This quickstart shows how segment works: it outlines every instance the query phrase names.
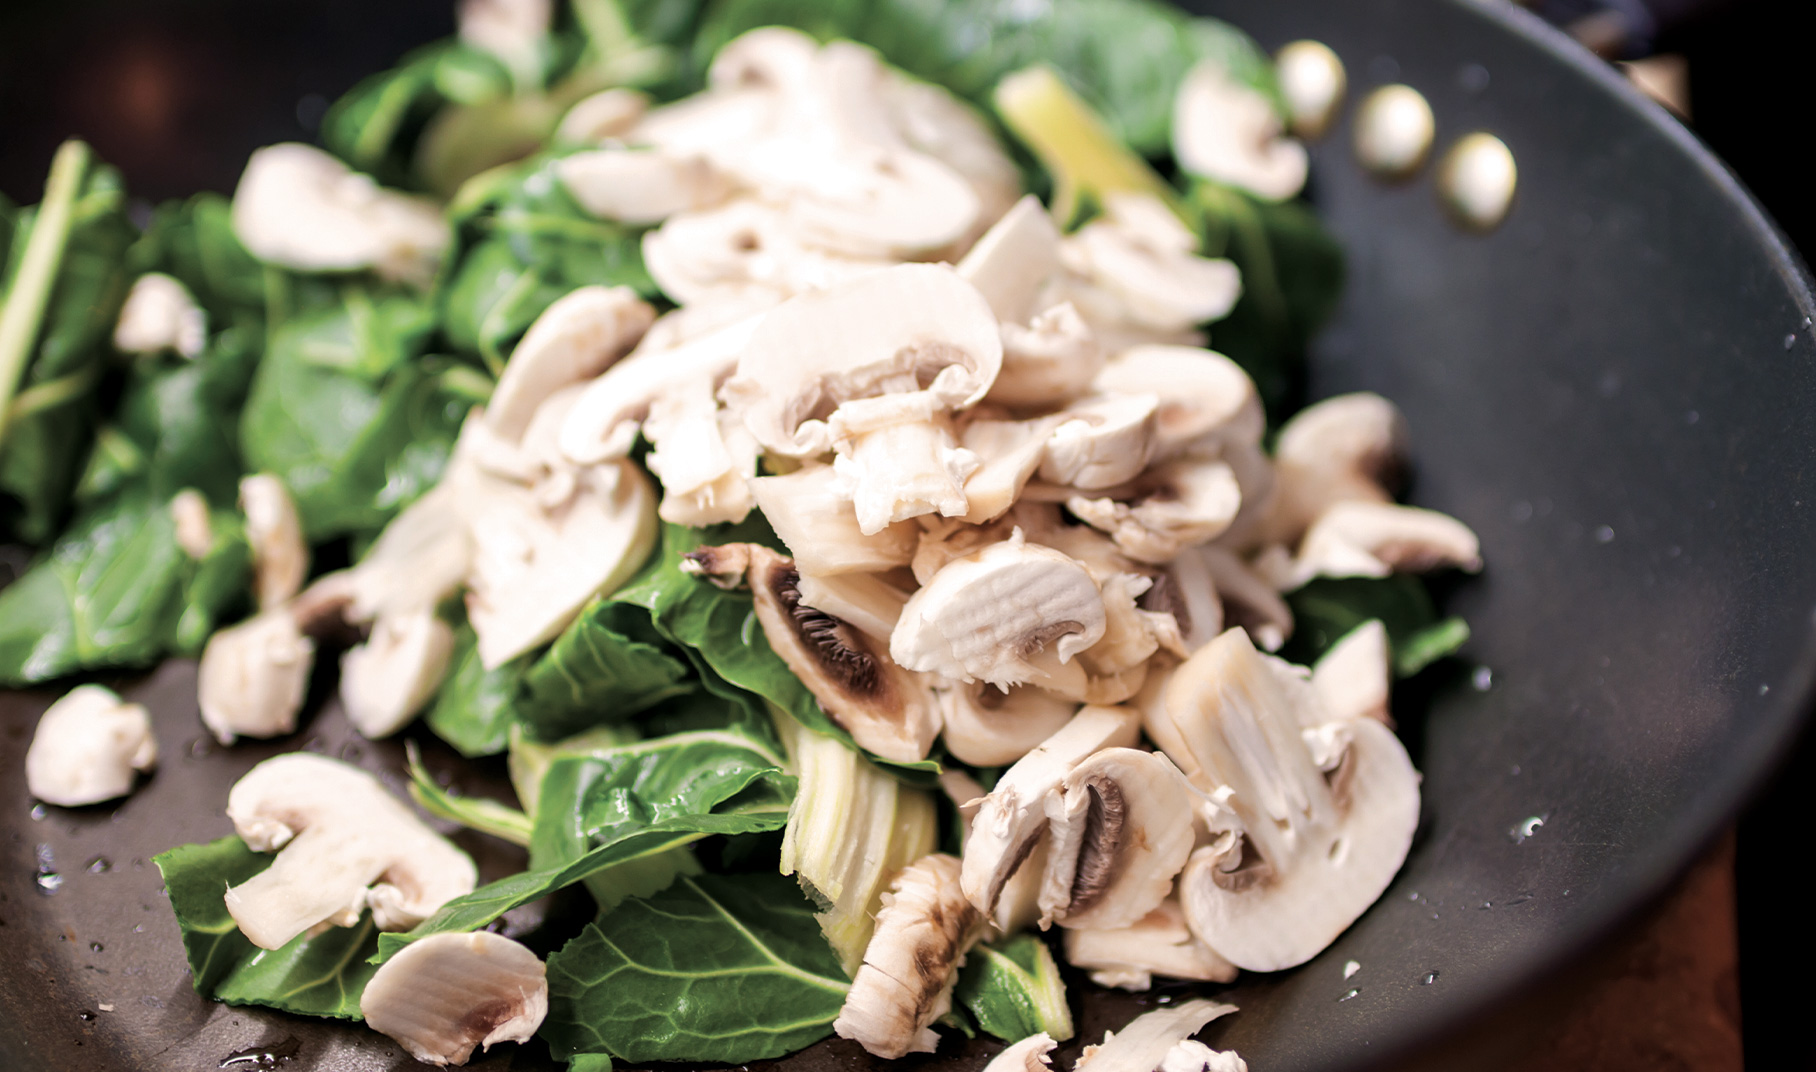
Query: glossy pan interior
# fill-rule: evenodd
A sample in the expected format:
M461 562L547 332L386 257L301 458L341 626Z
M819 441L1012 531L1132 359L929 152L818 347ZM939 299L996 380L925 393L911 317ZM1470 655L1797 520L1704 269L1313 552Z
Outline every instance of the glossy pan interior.
M1271 48L1301 36L1329 42L1349 65L1352 103L1375 84L1402 80L1425 92L1437 114L1439 149L1476 128L1499 134L1517 158L1521 186L1508 224L1487 237L1461 233L1439 212L1429 169L1408 184L1383 186L1354 165L1347 119L1314 149L1314 200L1350 251L1350 280L1338 319L1314 347L1311 393L1377 389L1400 403L1414 431L1414 501L1456 514L1482 536L1488 572L1452 587L1449 606L1475 628L1464 658L1401 696L1404 731L1425 779L1425 817L1410 860L1385 897L1328 951L1299 971L1245 979L1223 993L1243 1009L1206 1033L1269 1072L1399 1065L1537 989L1664 888L1733 814L1794 736L1811 691L1816 580L1816 379L1808 276L1744 191L1694 139L1600 64L1511 5L1448 0L1221 0L1203 7L1245 26ZM32 724L50 693L0 696L0 1068L194 1070L264 1046L297 1071L415 1068L395 1046L363 1029L209 1004L193 995L150 855L167 846L228 833L221 809L230 782L261 757L308 742L334 752L352 741L337 711L325 710L293 740L221 751L200 746L191 667L175 663L125 689L152 704L166 761L152 781L119 807L33 814L19 771ZM1179 988L1135 998L1074 989L1082 1042ZM775 1066L804 1070L869 1066L858 1047L834 1039ZM454 770L468 792L501 787L497 773L431 748L431 766ZM975 1069L993 1047L952 1041L928 1064ZM347 753L376 768L400 769L401 745L391 741ZM537 1048L495 1054L476 1067L543 1067ZM488 878L514 865L492 848Z

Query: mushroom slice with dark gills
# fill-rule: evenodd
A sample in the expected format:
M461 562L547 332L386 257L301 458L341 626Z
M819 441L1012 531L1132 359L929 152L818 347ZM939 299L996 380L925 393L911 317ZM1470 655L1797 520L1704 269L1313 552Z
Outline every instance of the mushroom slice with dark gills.
M682 569L727 588L746 578L755 599L756 616L771 646L813 694L827 714L862 747L885 759L908 763L925 758L940 729L938 710L928 690L912 675L890 660L885 642L840 619L801 603L800 576L792 559L756 544L729 544L698 549L685 557Z
M840 1036L858 1041L869 1053L892 1060L911 1052L933 1052L939 1039L929 1025L950 1010L952 990L967 950L983 933L983 918L960 890L960 860L948 854L931 854L907 866L896 877L884 897L875 932L833 1030Z
M1211 843L1194 851L1179 882L1181 902L1194 935L1218 953L1244 970L1272 971L1300 965L1326 947L1379 897L1406 858L1419 815L1418 774L1394 733L1370 717L1331 720L1310 683L1284 676L1239 627L1226 632L1178 668L1163 691L1164 711L1151 712L1150 731L1200 789L1212 795L1233 817Z
M1045 800L1051 843L1039 898L1043 925L1055 921L1067 927L1111 929L1129 926L1144 917L1166 899L1193 846L1193 794L1182 774L1164 755L1121 747L1102 750L1076 766Z
M964 846L962 877L963 891L980 912L993 916L1007 883L1029 858L1048 831L1046 801L1079 765L1104 749L1133 746L1140 736L1140 714L1127 707L1086 706L1057 732L1009 768L979 806Z

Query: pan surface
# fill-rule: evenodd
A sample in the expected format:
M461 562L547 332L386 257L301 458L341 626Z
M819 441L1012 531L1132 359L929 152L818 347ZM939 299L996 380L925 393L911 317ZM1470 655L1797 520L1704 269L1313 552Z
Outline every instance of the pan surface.
M1458 515L1481 535L1488 571L1453 588L1447 606L1475 629L1463 659L1428 675L1399 699L1404 733L1425 778L1425 816L1410 860L1382 901L1305 968L1221 989L1241 1010L1206 1034L1268 1072L1395 1065L1538 986L1658 894L1737 810L1799 728L1816 669L1816 379L1808 277L1746 193L1690 135L1597 62L1514 7L1456 0L1223 0L1201 6L1250 30L1270 49L1299 36L1328 42L1349 66L1352 102L1377 83L1408 82L1428 96L1437 117L1439 150L1472 129L1501 136L1520 165L1520 188L1508 223L1487 237L1461 233L1440 213L1429 173L1391 187L1366 177L1353 161L1347 119L1313 150L1313 199L1350 254L1350 278L1338 318L1313 347L1310 394L1376 389L1403 407L1413 431L1413 501ZM364 1028L213 1005L193 995L151 855L231 831L221 811L230 783L261 757L307 744L396 775L402 745L357 742L331 703L293 739L217 751L202 744L190 664L174 663L121 687L153 708L164 759L156 777L116 808L34 810L19 774L32 727L51 692L0 695L0 1069L137 1070L273 1067L354 1072L419 1066ZM1081 1041L1187 991L1165 988L1140 999L1074 988ZM434 767L471 793L501 790L498 770L456 762L418 729ZM870 1066L856 1046L834 1039L771 1067L808 1070ZM976 1069L994 1047L951 1039L927 1064ZM537 1046L496 1052L474 1068L544 1068L547 1055ZM466 835L488 878L517 865L494 845Z

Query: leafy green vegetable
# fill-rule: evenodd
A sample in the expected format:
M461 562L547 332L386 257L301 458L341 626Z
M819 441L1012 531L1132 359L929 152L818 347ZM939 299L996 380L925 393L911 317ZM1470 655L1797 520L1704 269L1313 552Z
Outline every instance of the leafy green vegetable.
M781 1056L827 1036L850 988L835 958L820 936L809 905L792 883L776 874L682 878L662 894L626 901L548 959L550 1008L542 1033L557 1058L603 1053L631 1062L666 1061L739 1063Z
M729 719L722 726L615 746L605 745L576 756L555 749L537 787L540 797L530 844L536 869L497 881L448 903L432 917L405 935L384 935L379 954L385 958L410 941L431 934L480 928L510 909L624 863L657 855L712 834L735 834L777 829L784 824L795 786L771 744Z
M158 207L147 230L131 250L134 271L163 271L184 283L208 317L210 332L232 325L251 337L261 335L267 309L268 275L282 275L266 268L245 249L233 231L230 202L219 194L201 193L184 202L172 202Z
M1193 17L1160 0L1052 0L1036 5L1017 0L723 0L712 6L695 39L695 65L702 72L720 46L746 30L773 24L794 26L823 39L847 37L875 47L894 64L923 79L937 83L981 105L1004 74L1038 63L1049 64L1106 119L1117 135L1142 155L1155 156L1168 151L1173 99L1186 73L1202 59L1217 60L1236 78L1280 102L1269 58L1245 34L1216 19Z
M409 773L412 780L409 789L412 799L429 813L519 845L528 845L530 838L532 825L529 815L496 801L484 798L467 798L455 796L438 784L422 764L420 751L413 740L406 743Z
M58 150L42 205L18 213L8 258L0 278L0 460L0 535L38 544L52 536L63 517L91 436L94 396L104 370L108 341L129 282L125 272L126 251L137 233L124 214L124 195L117 172L94 161L88 147L71 141Z
M249 560L243 530L233 513L214 511L215 550L199 564L178 545L168 502L140 492L81 517L31 570L0 593L0 685L17 685L54 679L81 670L149 665L179 641L187 648L209 632L215 619L244 597Z
M955 1002L968 1010L981 1029L1002 1040L1013 1042L1043 1031L1062 1042L1075 1034L1063 984L1050 949L1039 937L1024 933L989 945L977 946L968 955L954 992Z
M448 39L408 53L396 68L365 78L340 98L324 117L320 133L328 148L358 169L372 174L388 186L413 186L417 178L413 166L418 142L437 113L450 104L482 106L508 97L514 89L512 73L488 53Z
M1400 677L1412 676L1434 661L1454 653L1469 639L1468 625L1459 618L1439 618L1425 583L1417 576L1397 575L1386 578L1318 578L1285 596L1295 616L1294 634L1280 654L1292 662L1309 665L1351 630L1372 619L1381 619L1387 630L1396 672Z
M639 607L609 599L597 601L585 610L523 674L519 715L526 726L544 740L559 739L605 721L620 721L694 689L689 664L675 657L652 627L649 614Z
M545 155L486 182L478 193L462 198L451 211L472 239L442 298L443 328L457 351L480 358L496 375L517 340L549 305L572 290L585 285L627 285L650 297L659 293L642 262L639 229L591 217L576 203L557 176L554 165L558 157Z
M433 731L467 758L502 753L508 745L512 728L518 723L517 702L526 660L517 659L491 670L485 668L477 653L475 632L465 624L457 633L450 663L453 668L424 719Z
M411 295L371 293L350 285L343 287L333 305L297 315L274 330L270 349L260 365L240 421L240 442L249 465L280 476L290 490L310 541L376 529L438 480L468 406L463 396L442 383L452 364L445 359L415 357L432 323L431 310Z
M359 996L377 968L367 962L376 946L377 932L368 913L352 928L331 927L315 937L300 936L277 951L260 950L243 936L227 911L221 892L228 886L244 882L267 868L274 856L253 852L235 835L211 843L176 847L156 856L182 936L197 993L230 1005L263 1005L306 1015L360 1019Z

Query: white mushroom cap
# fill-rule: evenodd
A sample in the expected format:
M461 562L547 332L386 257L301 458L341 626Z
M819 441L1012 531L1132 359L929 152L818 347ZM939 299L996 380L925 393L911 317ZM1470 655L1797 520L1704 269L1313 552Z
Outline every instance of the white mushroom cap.
M1265 416L1256 387L1240 366L1225 356L1202 348L1150 344L1127 349L1108 362L1095 376L1091 386L1101 393L1154 394L1159 400L1156 422L1155 457L1164 458L1196 450L1216 451L1229 444L1257 444L1265 428Z
M1389 704L1392 673L1391 652L1386 628L1380 620L1370 620L1350 631L1319 658L1312 668L1311 682L1325 710L1336 720L1370 718L1393 727Z
M1323 512L1307 532L1294 563L1294 578L1300 583L1317 576L1345 576L1384 577L1396 572L1427 572L1443 568L1456 568L1469 572L1479 571L1482 564L1478 539L1470 529L1455 519L1435 511L1389 503L1342 501Z
M557 127L555 141L573 144L595 144L625 135L648 110L650 101L647 95L632 89L614 87L585 97L568 109Z
M191 360L200 355L207 342L207 317L183 282L166 274L153 272L142 275L135 281L121 309L113 334L113 345L124 354L151 354L169 350Z
M1047 834L1046 798L1061 787L1067 775L1083 761L1109 747L1133 747L1140 735L1140 714L1131 708L1086 706L1058 731L1011 766L980 805L972 821L963 852L962 883L965 895L980 912L994 916L1006 885Z
M658 536L654 491L635 463L620 461L587 467L574 475L574 492L567 501L547 510L529 490L495 479L469 515L474 551L467 603L482 663L492 669L559 634L594 595L614 590L642 566Z
M960 860L947 854L925 856L900 872L891 883L876 921L876 929L833 1030L841 1037L857 1040L870 1054L894 1060L911 1052L933 1052L939 1040L929 1025L950 1010L952 989L965 953L982 932L982 919L960 890Z
M476 1046L488 1050L495 1042L529 1042L547 1014L548 994L545 966L529 949L509 938L485 931L434 934L411 943L378 968L359 998L361 1013L370 1027L396 1040L417 1060L439 1066L465 1064Z
M1239 969L1192 936L1177 897L1169 897L1148 914L1129 926L1112 929L1067 929L1064 933L1065 959L1074 966L1091 972L1091 980L1099 985L1141 992L1150 988L1153 976L1214 982L1232 982Z
M1157 1072L1178 1043L1189 1038L1214 1019L1238 1010L1233 1005L1216 1003L1206 999L1195 999L1140 1015L1118 1032L1106 1033L1105 1043L1095 1046L1085 1046L1074 1072L1088 1068L1092 1072Z
M299 593L308 571L310 552L302 533L301 523L286 485L276 475L261 473L242 477L239 488L240 506L245 515L246 533L253 555L255 589L259 606L267 610L277 606Z
M1044 802L1050 830L1049 854L1039 899L1043 926L1054 920L1067 927L1118 928L1132 925L1152 911L1167 897L1193 846L1193 794L1175 765L1161 754L1119 747L1101 750L1073 768Z
M215 539L211 509L205 497L195 488L185 488L176 493L167 506L172 523L175 542L189 558L199 561L208 555L213 548Z
M1020 1040L1004 1048L984 1067L983 1072L1045 1072L1050 1066L1049 1053L1058 1045L1045 1031Z
M1062 420L1049 437L1039 471L1041 479L1085 490L1109 488L1132 480L1146 467L1156 448L1158 398L1152 394L1118 394L1091 397L1072 404L1060 415Z
M1339 110L1347 88L1347 78L1344 66L1336 53L1323 43L1313 40L1298 40L1283 46L1275 56L1276 71L1281 91L1287 105L1294 133L1307 138L1316 138L1327 130Z
M229 795L227 813L237 832L255 852L280 851L269 869L226 891L226 906L244 935L262 949L277 949L320 923L351 926L368 904L380 930L409 929L436 911L444 902L474 890L477 875L471 859L427 826L369 773L337 760L304 752L286 754L261 762L238 781Z
M1219 62L1209 60L1199 63L1182 82L1174 104L1173 149L1182 170L1243 188L1268 201L1281 201L1295 196L1303 187L1308 173L1308 158L1304 145L1283 135L1281 119L1267 97L1235 80Z
M214 633L204 648L198 670L198 700L202 721L222 744L231 744L239 736L269 738L294 731L313 664L314 642L302 632L294 616L281 606Z
M423 284L429 283L452 237L439 209L431 202L384 189L321 150L294 142L258 149L252 155L233 198L232 215L235 233L253 256L276 265L302 271L349 271L371 268L386 278Z
M865 275L819 292L801 295L768 312L756 327L721 395L727 402L743 407L746 425L765 448L786 455L816 454L827 446L825 434L801 427L847 401L922 385L948 408L961 409L980 401L993 382L1001 363L1002 348L996 321L983 297L946 265L904 264Z
M1395 405L1377 394L1363 392L1336 396L1308 406L1283 424L1276 442L1275 459L1279 492L1270 507L1266 527L1269 539L1296 544L1312 521L1335 503L1347 501L1389 502L1406 460L1408 435L1406 422Z
M1099 499L1080 495L1067 499L1067 508L1082 521L1110 535L1122 552L1139 561L1160 564L1170 561L1184 548L1210 540L1230 528L1242 504L1242 492L1234 471L1227 462L1186 456L1150 467L1128 487L1107 489Z
M702 158L673 156L659 149L612 147L567 156L554 165L558 179L584 210L594 216L636 225L657 223L681 212L707 207L723 199L731 190L730 182Z
M538 408L554 393L570 385L595 378L625 355L643 336L655 318L654 310L629 287L586 286L576 289L551 304L534 322L514 349L485 408L485 424L498 436L513 444L521 440Z
M1027 543L1017 531L1011 538L943 566L909 601L891 639L890 653L899 666L966 682L981 680L1004 687L1034 680L1042 675L1027 660L1050 646L1061 665L1102 638L1105 626L1104 603L1096 583L1085 568L1060 552Z
M1242 630L1233 628L1182 665L1165 688L1164 709L1172 730L1156 735L1169 754L1182 751L1181 765L1202 791L1219 791L1222 805L1234 815L1237 825L1194 853L1178 886L1188 921L1197 937L1240 968L1271 972L1302 963L1327 946L1380 896L1405 859L1419 815L1418 776L1399 741L1381 723L1361 718L1340 724L1348 747L1332 757L1315 757L1304 730L1319 720L1314 689L1287 677L1253 647Z
M1153 332L1176 333L1224 316L1233 308L1241 292L1240 273L1231 261L1197 257L1198 239L1158 199L1150 195L1112 194L1107 199L1104 216L1090 222L1062 243L1062 258L1070 269L1112 297L1117 318ZM1095 330L1094 305L1080 298L1080 308Z
M350 722L365 738L384 738L403 728L436 693L446 675L454 643L453 629L428 606L410 613L380 616L373 625L370 639L346 652L341 661L340 694Z
M992 686L976 683L968 685L958 684L936 689L942 713L942 739L948 751L961 762L980 767L1002 766L1015 762L1067 724L1078 710L1078 704L1050 696L1031 686L1012 687L1007 693Z
M25 759L26 784L32 796L48 803L70 807L96 803L129 794L137 771L150 771L156 766L158 750L148 711L142 705L123 702L118 695L101 685L79 685L50 706L40 718Z
M749 489L764 517L789 549L802 573L823 577L853 572L877 572L908 564L914 555L920 529L912 523L894 524L868 536L860 530L849 499L840 491L841 482L831 465L809 464L791 473L749 480Z

